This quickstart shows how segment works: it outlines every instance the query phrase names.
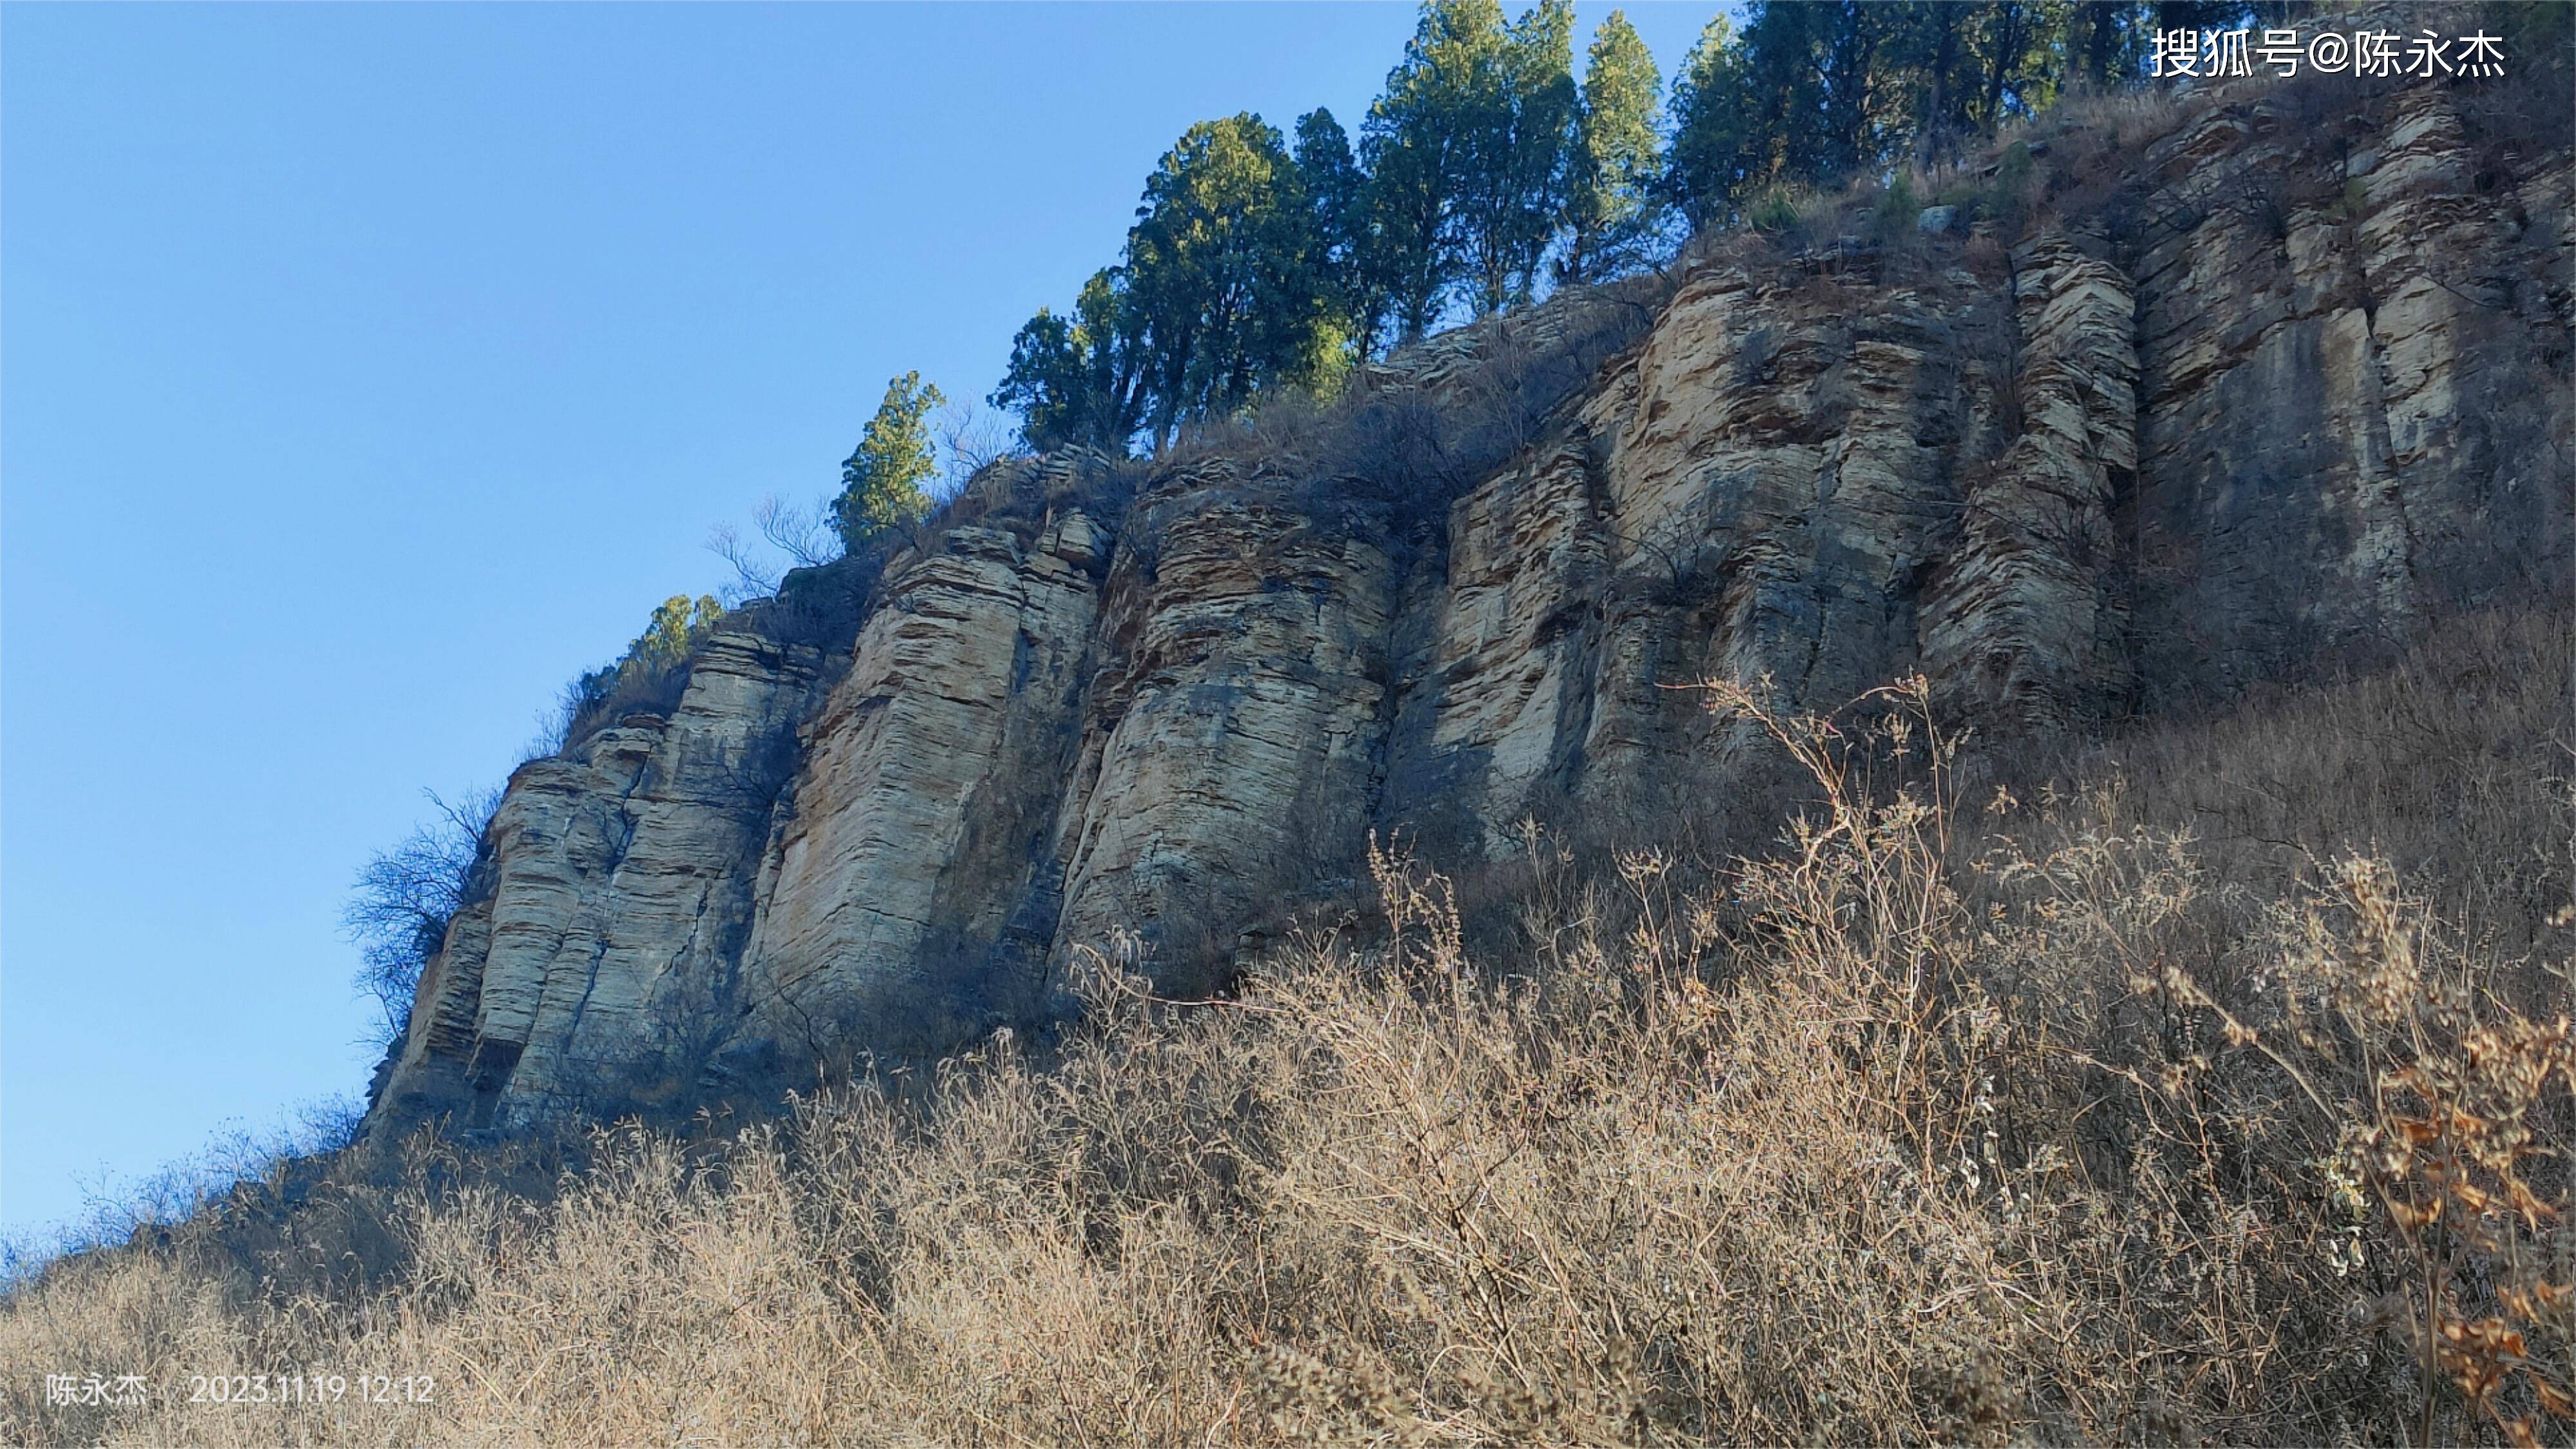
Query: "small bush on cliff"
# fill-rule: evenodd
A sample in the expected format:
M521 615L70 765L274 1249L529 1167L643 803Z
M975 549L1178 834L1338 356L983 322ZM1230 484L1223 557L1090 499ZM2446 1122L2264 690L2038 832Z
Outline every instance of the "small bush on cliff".
M686 686L688 658L697 643L728 613L722 603L712 596L673 595L655 608L644 630L614 663L584 673L564 689L554 747L558 751L578 742L625 714L640 712L666 714L676 706Z
M1570 398L1597 377L1607 360L1642 338L1670 289L1667 277L1651 273L1559 294L1540 306L1448 333L1434 344L1363 373L1342 396L1329 400L1287 395L1244 414L1209 420L1184 432L1163 461L1165 477L1232 466L1246 492L1277 491L1334 535L1358 529L1382 540L1418 543L1443 524L1451 501L1542 437ZM1198 507L1187 493L1175 506ZM1152 537L1151 525L1130 536Z

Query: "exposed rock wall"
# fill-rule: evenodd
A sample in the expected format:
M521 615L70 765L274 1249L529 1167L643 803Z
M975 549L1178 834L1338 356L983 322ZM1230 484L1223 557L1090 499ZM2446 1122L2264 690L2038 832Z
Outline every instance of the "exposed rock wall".
M1372 540L1326 531L1299 511L1268 500L1239 498L1223 470L1183 481L1193 505L1161 531L1151 551L1127 551L1102 628L1102 657L1083 716L1081 754L1059 827L1065 904L1058 949L1101 943L1120 928L1163 940L1172 930L1222 933L1222 939L1171 940L1164 956L1177 968L1202 966L1310 862L1346 851L1371 813L1387 686L1385 647L1394 607L1393 560Z
M2568 549L2569 178L2566 157L2481 155L2463 136L2459 92L2424 87L2397 92L2379 124L2335 132L2282 95L2199 116L2148 148L2144 161L2160 190L2145 243L2128 262L2138 296L2140 478L2119 519L2139 613L2139 675L2150 690L2167 681L2242 683L2320 646L2401 631L2423 613L2563 585Z
M382 1122L445 1112L499 1126L598 1103L675 1101L843 1052L929 1050L1048 1013L1071 957L1129 935L1167 988L1195 992L1315 877L1349 873L1369 830L1407 829L1449 859L1505 852L1522 817L1651 822L1723 747L1688 684L1716 675L1768 678L1785 701L1828 704L1921 669L1949 708L2003 730L2069 728L2255 678L2325 647L2400 636L2449 611L2569 583L2570 160L2474 141L2453 92L2419 88L2325 124L2291 91L2178 108L2107 183L2071 187L2007 246L1985 233L1883 254L1864 244L1721 248L1687 269L1635 341L1541 420L1501 464L1441 494L1382 459L1207 452L1144 478L1067 456L993 473L976 517L890 563L854 639L830 659L738 630L713 637L670 718L633 717L517 774L491 833L492 890L453 923L383 1097ZM1435 398L1472 387L1482 333L1444 336L1380 378ZM1415 525L1318 499L1429 499Z
M718 633L701 650L680 703L668 718L632 714L564 755L521 767L486 833L493 879L486 895L459 913L420 984L411 1030L380 1099L395 1119L447 1110L477 1128L607 1100L670 1095L730 1034L741 1007L739 960L754 911L761 847L819 658L742 633Z
M753 1031L819 1053L846 1046L852 1019L869 1023L869 1045L939 1042L1031 1009L1047 942L1004 939L1031 890L1052 891L1049 829L1076 739L1070 727L1094 620L1106 539L1085 512L1057 514L1028 546L1004 529L956 528L938 552L906 571L858 635L853 666L808 727L805 763L764 858L746 967Z

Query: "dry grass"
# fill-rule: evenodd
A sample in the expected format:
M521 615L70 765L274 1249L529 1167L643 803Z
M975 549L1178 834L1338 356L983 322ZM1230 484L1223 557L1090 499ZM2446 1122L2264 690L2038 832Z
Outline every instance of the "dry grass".
M1519 950L1472 963L1446 881L1375 850L1384 926L1366 940L1309 940L1274 954L1224 1003L1161 1002L1115 958L1094 963L1081 1031L1040 1057L1000 1038L922 1082L893 1078L802 1102L790 1121L695 1139L612 1130L542 1192L426 1141L297 1193L274 1183L149 1244L64 1261L0 1307L0 1439L42 1443L1693 1444L1708 1442L2565 1442L2576 1330L2566 1158L2576 1077L2569 1040L2563 615L2469 622L2395 668L2149 734L2012 789L1937 737L1916 686L1890 689L1831 722L1772 717L1745 688L1712 696L1816 780L1817 804L1764 859L1727 865L1632 849L1589 878L1534 836ZM436 1376L430 1406L191 1407L184 1375L302 1369ZM46 1407L42 1374L153 1375L148 1408Z

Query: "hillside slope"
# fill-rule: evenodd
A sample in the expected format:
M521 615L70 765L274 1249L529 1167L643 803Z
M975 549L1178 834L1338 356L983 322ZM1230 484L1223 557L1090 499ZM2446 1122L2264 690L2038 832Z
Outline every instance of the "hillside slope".
M54 1262L0 1294L0 1443L1632 1444L2561 1442L2576 1419L2576 839L2570 157L2565 125L2476 90L2255 85L2220 96L2077 103L1909 195L1823 198L1645 276L1431 340L1326 407L1277 406L1135 463L1070 452L991 469L931 527L788 583L702 640L664 706L626 709L516 774L359 1142L273 1165L180 1218ZM190 1374L384 1375L424 1394L212 1401ZM46 1386L148 1375L139 1403L46 1393ZM1978 217L1966 231L1918 226L1926 200Z
M2562 1210L2576 1113L2569 979L2568 611L2457 617L2391 664L2127 735L2017 802L1940 788L1915 730L1905 802L1828 791L1796 847L1741 864L1642 850L1589 881L1543 838L1510 884L1518 929L1470 959L1439 881L1393 859L1366 949L1327 936L1271 949L1225 1001L1172 1005L1095 963L1075 975L1088 1012L1047 1051L999 1035L933 1073L893 1073L809 1094L783 1119L517 1136L480 1148L429 1135L279 1166L180 1223L57 1264L0 1300L0 1441L19 1444L1057 1444L2559 1443L2541 1386L2576 1382L2563 1228L2513 1209L2514 1187ZM191 1402L186 1374L217 1370L425 1377L428 1401ZM150 1374L149 1403L48 1403L42 1376ZM2394 1211L2434 1192L2456 1210L2450 1239L2409 1231ZM2467 1116L2428 1131L2418 1089L2457 1094Z

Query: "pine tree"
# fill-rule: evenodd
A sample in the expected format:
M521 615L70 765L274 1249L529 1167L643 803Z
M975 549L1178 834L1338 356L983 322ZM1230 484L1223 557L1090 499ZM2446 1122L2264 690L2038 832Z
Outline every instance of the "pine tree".
M1487 106L1504 41L1502 12L1496 0L1425 0L1411 41L1363 123L1360 154L1368 176L1366 203L1399 342L1418 341L1438 318L1446 292L1462 270L1454 216L1478 159L1471 136L1474 112Z
M1387 319L1388 301L1381 255L1367 209L1367 177L1355 162L1348 136L1329 110L1320 108L1298 119L1294 157L1310 210L1318 267L1352 361L1363 361L1376 354Z
M656 670L667 669L685 660L695 640L709 630L727 612L714 596L701 596L694 600L684 595L673 595L655 608L643 633L632 642L617 667Z
M1081 439L1105 451L1123 456L1143 422L1147 404L1148 355L1142 316L1130 300L1125 266L1102 269L1087 280L1076 301L1074 339L1081 345Z
M1044 306L1015 334L1005 375L987 400L992 407L1020 415L1022 441L1037 450L1083 440L1087 349L1074 324Z
M1562 208L1578 105L1571 65L1572 0L1543 0L1504 30L1490 78L1481 78L1466 116L1471 163L1457 215L1459 238L1470 268L1471 301L1480 317L1529 301Z
M1018 411L1032 447L1078 442L1123 451L1145 434L1159 450L1184 421L1234 411L1283 386L1329 391L1352 364L1425 335L1456 305L1482 317L1531 300L1549 255L1557 282L1598 280L1643 261L1673 208L1695 229L1779 210L1764 194L1788 186L1823 186L1953 154L1969 135L2045 105L2070 83L2134 77L2154 27L2264 12L2242 0L1747 0L1740 27L1714 19L1673 82L1664 121L1671 140L1658 156L1657 66L1623 15L1614 11L1594 34L1579 87L1571 71L1571 0L1542 0L1509 23L1498 0L1422 0L1414 33L1359 129L1358 146L1326 110L1299 118L1292 155L1279 133L1249 114L1191 127L1151 177L1120 263L1093 276L1070 315L1042 309L1019 333L994 404ZM2262 0L2286 15L2308 0ZM1886 212L1902 223L1902 192Z
M1673 137L1667 157L1664 189L1693 229L1722 224L1737 214L1743 200L1768 169L1764 128L1757 123L1743 45L1729 20L1721 14L1707 24L1676 79L1668 107Z
M1561 281L1579 283L1607 277L1636 264L1652 234L1660 204L1655 188L1662 162L1655 124L1661 81L1651 53L1620 11L1615 10L1599 25L1588 53L1563 211L1565 239L1557 273Z
M2152 11L2135 0L2079 0L2065 21L2066 80L2108 84L2130 79L2140 73L2148 47L2146 35L2152 23Z
M927 513L930 501L922 486L935 473L935 455L926 421L928 413L946 401L935 386L925 385L916 370L890 380L886 394L855 452L843 464L843 489L833 504L833 517L846 549L854 551L885 530L917 521Z
M1159 452L1181 420L1233 412L1266 388L1287 384L1314 385L1322 335L1330 332L1330 300L1317 258L1321 247L1301 176L1276 129L1249 113L1191 126L1150 177L1127 251L1130 299L1144 317L1149 403L1146 420Z
M1999 0L1982 6L1977 49L1983 72L1976 117L1981 126L1991 128L2010 115L2027 115L2045 106L2055 93L2059 72L2050 50L2064 19L2033 0Z
M1918 164L1927 166L1952 153L1974 126L1972 116L1977 92L1973 34L1982 6L1966 4L1912 3L1898 8L1884 54L1890 76L1890 105Z
M1714 24L1704 34L1674 95L1675 131L1668 186L1696 226L1736 217L1751 199L1772 186L1829 183L1886 163L1892 147L1912 134L1897 99L1904 88L1898 75L1911 6L1852 0L1753 0L1740 34Z
M1076 443L1124 456L1144 417L1146 354L1142 315L1129 303L1124 268L1112 267L1096 272L1084 285L1070 319L1043 308L1017 334L1004 378L987 400L995 407L1021 415L1023 442L1037 450Z

